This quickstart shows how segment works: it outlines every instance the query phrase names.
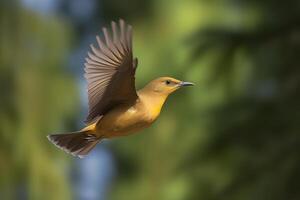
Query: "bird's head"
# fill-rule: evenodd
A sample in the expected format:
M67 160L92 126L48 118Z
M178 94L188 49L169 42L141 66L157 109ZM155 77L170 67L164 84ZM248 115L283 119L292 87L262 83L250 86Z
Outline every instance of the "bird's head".
M194 84L190 82L181 81L171 77L160 77L158 78L153 80L146 86L148 91L149 89L150 91L161 95L165 95L167 96L180 88L184 87L185 86L193 86Z

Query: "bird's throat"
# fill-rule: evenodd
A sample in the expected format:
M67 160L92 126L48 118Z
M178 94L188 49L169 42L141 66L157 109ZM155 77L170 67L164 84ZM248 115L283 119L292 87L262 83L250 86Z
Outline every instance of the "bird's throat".
M160 99L156 101L154 101L151 103L150 108L152 115L156 118L160 113L163 105L165 101L165 99Z
M148 111L151 116L151 118L156 119L159 115L161 111L162 107L164 104L166 100L167 96L163 95L148 95L142 94L140 97L145 107Z

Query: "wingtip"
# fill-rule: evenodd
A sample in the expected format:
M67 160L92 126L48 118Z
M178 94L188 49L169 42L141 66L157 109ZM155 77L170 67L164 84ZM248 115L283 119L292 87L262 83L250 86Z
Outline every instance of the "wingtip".
M132 26L127 22L125 22L127 21L122 18L119 18L119 22L120 26L124 25L125 26Z
M125 23L125 20L123 18L119 18L119 22L121 23Z
M99 35L97 35L96 38L97 42L99 46L103 45L103 43Z
M116 25L116 23L113 19L111 22L111 27L117 26Z
M107 27L102 27L102 31L105 37L106 37L107 37L108 31ZM105 35L106 35L107 36L105 36Z

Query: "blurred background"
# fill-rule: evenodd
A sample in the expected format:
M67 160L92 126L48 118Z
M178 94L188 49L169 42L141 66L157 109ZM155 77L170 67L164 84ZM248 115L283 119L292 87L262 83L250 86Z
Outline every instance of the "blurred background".
M300 7L300 1L294 0L279 1L273 0L167 0L150 0L2 0L0 4L0 199L65 200L71 199L86 200L239 200L293 200L300 199ZM101 27L122 17L134 27L134 53L139 59L136 82L138 89L153 78L167 75L196 83L195 87L182 90L171 96L155 124L139 134L103 142L84 159L74 158L57 149L47 141L46 134L78 130L84 126L83 121L87 113L86 83L83 78L83 63L90 43L96 43L95 35L100 33Z

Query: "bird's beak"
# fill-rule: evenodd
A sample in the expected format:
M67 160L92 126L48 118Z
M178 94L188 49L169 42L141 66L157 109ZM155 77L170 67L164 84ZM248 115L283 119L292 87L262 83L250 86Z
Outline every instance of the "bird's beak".
M182 82L179 83L179 87L188 86L194 86L194 83L182 81Z

